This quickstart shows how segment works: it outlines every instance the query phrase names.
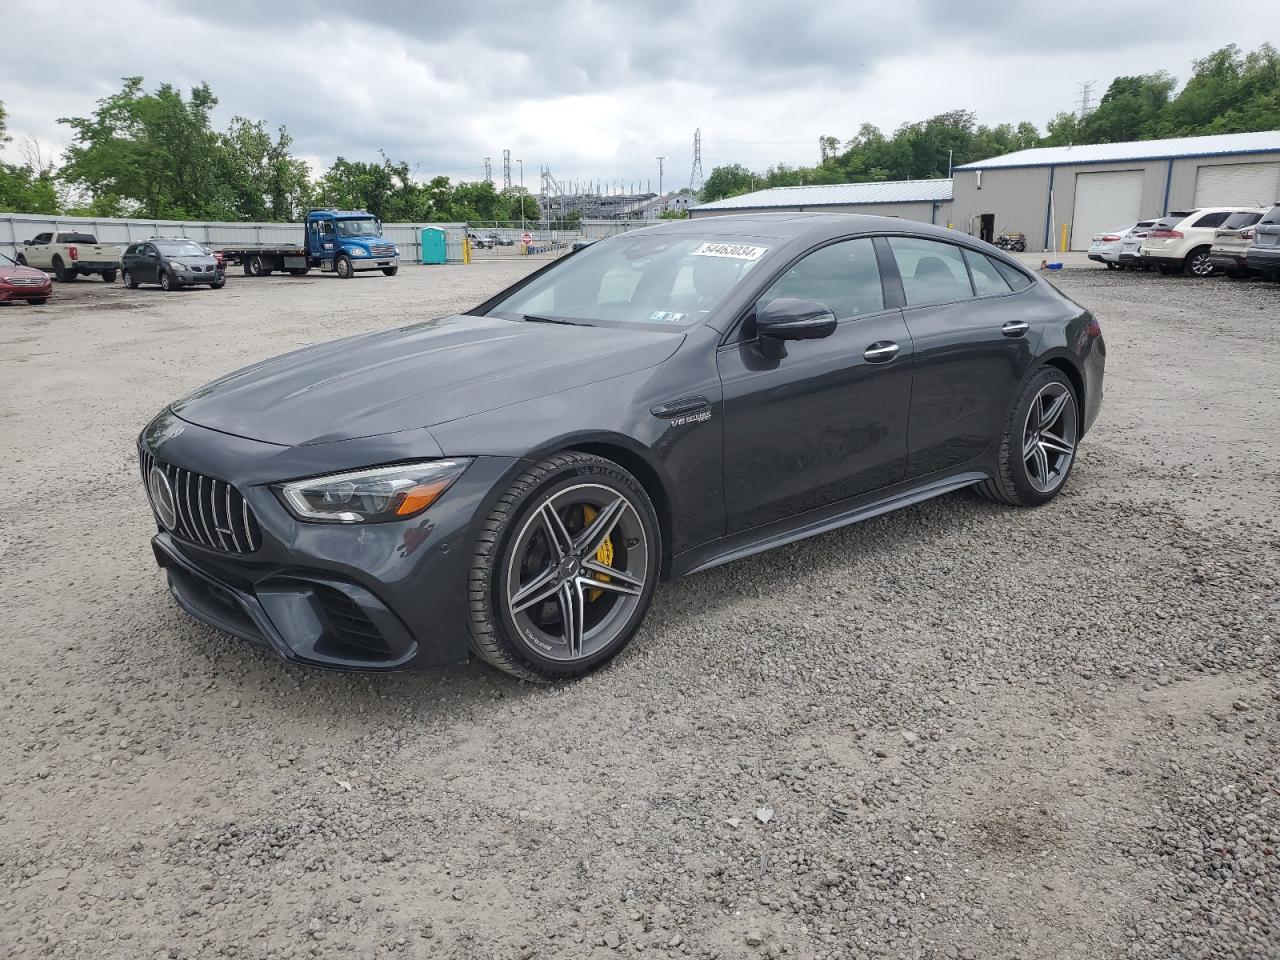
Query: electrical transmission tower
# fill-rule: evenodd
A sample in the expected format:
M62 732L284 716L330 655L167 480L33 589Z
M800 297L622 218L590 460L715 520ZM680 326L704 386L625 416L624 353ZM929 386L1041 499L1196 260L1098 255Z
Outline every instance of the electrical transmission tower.
M704 183L704 176L702 164L701 143L701 129L697 128L694 135L693 146L693 156L690 180L690 190L696 193L701 189Z
M1080 109L1079 115L1082 120L1089 112L1092 91L1095 81L1091 81L1078 84L1081 90Z
M503 156L504 191L512 190L511 171L511 153L509 149L503 149Z
M484 158L485 180L492 184L493 180L491 158L487 156Z
M664 163L667 156L659 156L655 158L658 162L659 168L659 195L662 196L663 184Z

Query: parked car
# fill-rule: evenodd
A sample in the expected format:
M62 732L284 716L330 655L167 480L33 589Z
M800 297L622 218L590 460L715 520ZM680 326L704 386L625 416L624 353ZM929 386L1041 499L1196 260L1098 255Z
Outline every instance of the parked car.
M1254 228L1263 215L1264 211L1260 210L1233 214L1216 230L1212 247L1210 251L1210 262L1219 270L1234 278L1243 278L1249 274L1246 257L1248 247L1254 242L1255 234Z
M196 241L185 238L167 238L155 237L142 242L131 244L126 250L122 260L124 285L131 289L145 283L157 284L165 291L193 285L206 285L213 289L219 289L225 285L225 274L216 257Z
M1247 248L1246 265L1249 269L1262 274L1273 280L1280 280L1280 201L1265 213L1254 228L1255 236L1253 244Z
M461 315L312 346L223 377L164 408L138 436L139 466L157 526L151 545L177 603L190 615L297 662L340 669L386 670L437 665L474 656L520 677L537 681L582 675L610 661L638 631L660 581L706 569L968 486L1006 506L1049 503L1067 484L1078 446L1101 408L1105 356L1103 334L1091 312L996 248L955 231L894 218L819 213L677 221L612 237L549 265ZM1042 514L1018 522L1020 531L1061 520Z
M1108 269L1115 269L1128 264L1121 264L1121 256L1125 241L1134 236L1133 252L1130 259L1137 259L1137 246L1141 239L1134 235L1139 232L1145 237L1146 231L1154 224L1155 220L1143 220L1132 225L1094 236L1088 252L1089 259L1106 265Z
M1210 258L1215 232L1234 214L1245 212L1261 212L1256 208L1242 207L1199 208L1178 219L1175 214L1163 219L1150 230L1140 247L1142 261L1156 266L1162 273L1171 274L1180 271L1190 277L1209 277L1217 270Z
M571 245L571 251L577 251L586 248L599 241L595 239L579 238L573 241Z
M467 237L470 242L472 247L483 249L489 248L490 249L494 247L495 243L492 239L482 236L471 231L467 231Z
M0 302L23 300L32 305L40 305L46 303L51 294L52 284L50 277L45 272L22 264L4 254L0 254Z
M1161 223L1159 219L1139 221L1122 239L1117 259L1117 267L1122 269L1141 270L1146 271L1151 269L1152 264L1141 259L1140 252L1141 245L1151 230ZM1187 212L1178 211L1173 213L1171 223L1188 215Z
M514 246L515 241L511 237L494 233L487 236L496 246Z
M107 283L115 282L120 265L121 250L119 246L99 244L94 234L82 232L43 232L32 239L23 242L23 250L17 255L18 262L41 270L51 270L58 282L69 282L81 275L97 274Z

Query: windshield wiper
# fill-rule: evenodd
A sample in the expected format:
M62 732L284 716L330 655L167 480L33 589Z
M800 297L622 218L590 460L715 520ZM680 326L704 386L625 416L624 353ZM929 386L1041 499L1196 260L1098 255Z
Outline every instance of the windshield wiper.
M589 324L574 321L561 318L555 318L524 314L521 318L527 322L543 323L563 325L590 326Z

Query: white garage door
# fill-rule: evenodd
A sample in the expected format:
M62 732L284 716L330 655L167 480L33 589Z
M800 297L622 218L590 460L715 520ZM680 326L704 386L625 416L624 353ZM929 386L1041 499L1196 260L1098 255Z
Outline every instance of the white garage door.
M1075 250L1088 250L1094 235L1130 225L1139 219L1144 173L1139 170L1076 174L1075 204L1070 236L1070 249Z
M1280 162L1211 165L1199 167L1197 171L1195 206L1202 207L1245 205L1250 206L1268 206L1280 199Z

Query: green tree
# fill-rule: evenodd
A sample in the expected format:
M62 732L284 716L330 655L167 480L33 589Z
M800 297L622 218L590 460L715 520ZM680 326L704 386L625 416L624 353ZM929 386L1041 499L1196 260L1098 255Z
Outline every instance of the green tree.
M757 177L749 170L740 164L734 163L728 165L715 167L706 179L702 192L702 202L708 202L749 192L754 188Z
M125 78L121 92L99 101L92 117L59 119L74 131L74 143L67 149L61 176L67 183L84 189L95 202L156 218L198 218L219 213L223 210L225 192L219 177L219 137L210 128L210 112L218 101L206 83L194 86L185 100L178 88L163 83L153 94L142 90L142 77Z
M59 204L51 167L33 162L14 164L0 161L0 211L19 213L57 213ZM7 132L7 115L3 102L0 102L0 148L11 142L13 138Z
M309 170L305 162L290 155L291 137L283 126L279 127L274 140L263 121L252 121L238 116L232 119L227 132L219 138L220 151L219 160L224 199L231 219L288 221L303 217L311 199Z

